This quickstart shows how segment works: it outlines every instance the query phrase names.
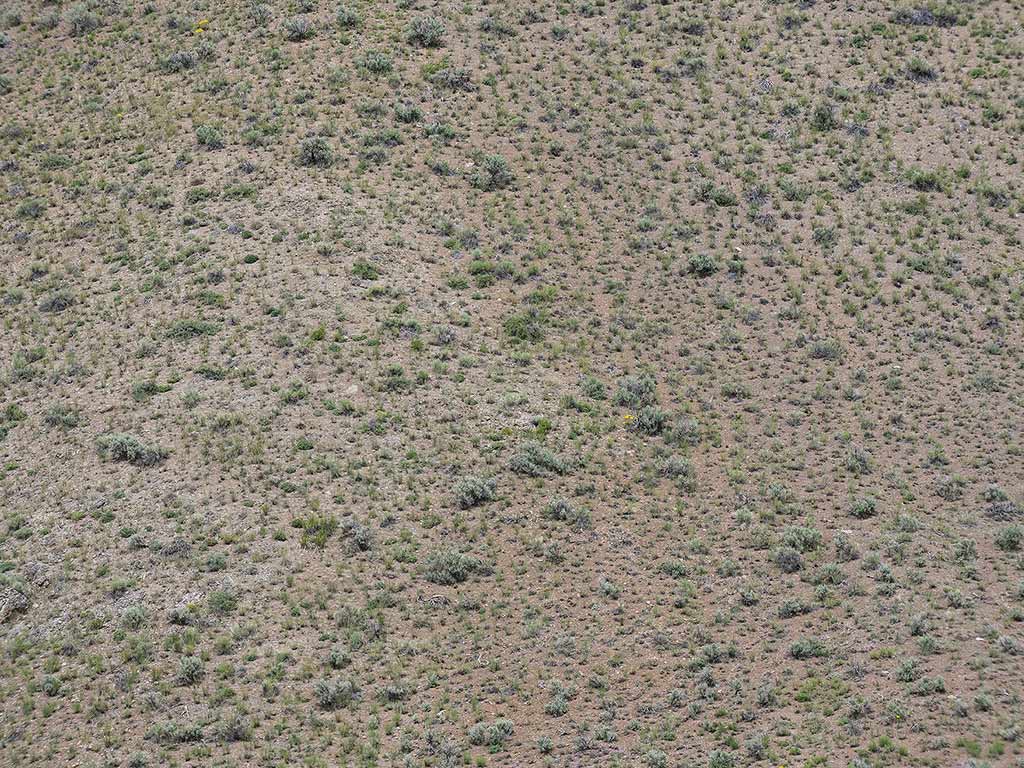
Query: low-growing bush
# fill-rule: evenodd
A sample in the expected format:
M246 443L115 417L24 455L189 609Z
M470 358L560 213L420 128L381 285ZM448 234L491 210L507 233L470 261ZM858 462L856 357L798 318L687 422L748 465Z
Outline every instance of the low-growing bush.
M102 457L115 461L123 461L139 466L152 466L165 459L169 455L167 450L153 443L147 443L132 435L123 433L110 433L97 438L97 446Z
M435 16L422 16L413 20L408 27L406 33L406 38L410 43L427 48L433 48L441 46L446 29L443 21Z
M661 434L669 420L668 414L656 405L647 405L638 410L634 417L629 423L631 429L642 434L653 436Z
M313 23L304 17L292 17L284 21L284 30L285 38L291 42L300 42L313 38L316 33L316 29Z
M496 499L496 480L492 478L482 478L475 476L467 476L457 483L454 490L455 500L460 509L468 509Z
M860 519L866 519L877 515L877 503L875 499L870 497L864 497L854 501L851 505L850 510L850 514L854 517Z
M654 378L647 373L635 376L627 376L620 379L619 386L614 399L615 405L637 408L654 405L656 401L656 384Z
M791 547L782 547L776 550L774 558L776 565L785 573L794 573L800 571L803 566L803 561L799 551Z
M492 191L505 188L513 183L514 176L506 159L499 155L488 155L481 160L478 167L470 176L471 185L484 191Z
M347 706L358 696L358 688L352 680L346 679L339 680L321 679L314 684L314 695L319 707L326 710L332 710Z
M224 148L225 144L224 138L220 129L212 125L200 125L196 130L197 144L211 150Z
M536 342L542 340L544 333L545 317L536 307L530 307L523 311L513 314L506 318L503 325L505 333L514 341L529 342Z
M815 638L802 638L791 645L789 651L790 656L795 659L806 659L818 657L824 657L828 655L828 651L822 640Z
M329 167L333 162L333 153L329 145L325 139L321 137L310 137L303 140L299 149L299 161L300 165L310 167L314 166L321 167Z
M204 666L202 660L197 656L184 656L179 661L179 666L177 674L177 681L183 685L192 685L198 682L204 676Z
M588 510L577 507L566 500L559 498L549 503L543 510L543 517L556 521L569 523L580 528L590 527L591 517Z
M551 451L535 441L531 441L524 444L512 457L509 466L512 471L518 474L532 477L536 477L551 473L556 474L564 474L568 468L567 463Z
M490 723L478 723L469 728L468 737L470 744L477 746L486 746L496 749L500 749L512 734L514 729L513 721L506 719L498 719Z
M338 27L342 29L352 29L359 26L361 19L358 12L353 8L347 5L343 5L338 8L335 16Z
M491 569L479 558L466 554L454 549L450 548L433 553L428 559L425 574L428 581L441 585L455 585L465 582L471 575L480 574L486 575Z

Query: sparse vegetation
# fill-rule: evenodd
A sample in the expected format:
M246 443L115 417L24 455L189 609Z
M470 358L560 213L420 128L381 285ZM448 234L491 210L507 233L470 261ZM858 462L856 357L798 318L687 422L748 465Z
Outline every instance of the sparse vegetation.
M594 2L509 4L236 0L220 3L11 0L0 9L0 251L0 447L0 763L4 766L292 766L728 768L778 766L1019 768L1024 756L1024 464L1021 431L1024 66L1019 3L916 0L907 4Z

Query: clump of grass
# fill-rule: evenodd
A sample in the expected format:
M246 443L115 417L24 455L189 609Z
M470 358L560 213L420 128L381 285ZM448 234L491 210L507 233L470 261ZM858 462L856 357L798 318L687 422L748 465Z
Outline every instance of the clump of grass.
M338 521L333 515L313 513L306 517L298 519L297 524L302 530L300 541L301 548L323 550L330 537L338 530Z
M910 78L916 81L923 82L934 80L937 76L937 72L935 68L918 57L913 57L907 65L907 73Z

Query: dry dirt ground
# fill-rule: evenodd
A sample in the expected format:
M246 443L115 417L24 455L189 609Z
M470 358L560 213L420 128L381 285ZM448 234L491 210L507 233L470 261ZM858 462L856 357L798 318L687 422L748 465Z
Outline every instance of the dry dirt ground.
M1024 142L1024 7L1019 0L930 4L647 0L151 2L6 0L0 9L0 455L0 765L13 767L637 766L641 768L1024 765L1024 519L1022 223Z

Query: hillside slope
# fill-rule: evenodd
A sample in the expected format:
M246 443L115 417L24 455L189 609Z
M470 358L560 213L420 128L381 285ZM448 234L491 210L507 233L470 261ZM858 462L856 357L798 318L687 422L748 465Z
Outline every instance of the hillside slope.
M0 12L0 260L0 435L0 764L12 766L772 766L1019 765L1024 757L1024 459L1022 455L1022 175L1024 9L1018 1L933 4L583 2L24 2L12 0Z

